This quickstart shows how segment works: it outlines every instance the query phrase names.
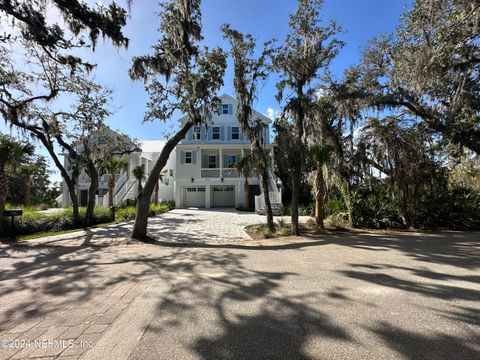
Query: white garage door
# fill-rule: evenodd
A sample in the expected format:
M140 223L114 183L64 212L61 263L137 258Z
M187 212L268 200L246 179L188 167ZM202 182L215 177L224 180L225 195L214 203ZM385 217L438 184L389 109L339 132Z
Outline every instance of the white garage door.
M186 207L205 207L205 187L187 187L186 190L186 199L185 203Z
M212 207L235 207L235 186L213 186L212 191L213 197L212 195L213 202Z

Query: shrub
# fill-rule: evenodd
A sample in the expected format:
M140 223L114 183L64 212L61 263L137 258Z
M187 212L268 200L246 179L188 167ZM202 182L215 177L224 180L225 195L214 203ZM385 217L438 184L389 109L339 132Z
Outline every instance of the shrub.
M415 204L414 211L412 218L412 226L419 228L447 228L455 230L475 230L480 229L480 194L472 190L458 187L451 189L436 190L422 195Z
M133 220L135 219L136 209L136 208L132 206L127 206L129 207L123 207L116 210L115 215L115 221L117 222L121 222Z
M353 195L354 227L361 227L378 229L393 228L405 228L404 224L400 214L398 203L390 194L386 183L373 184L359 186Z

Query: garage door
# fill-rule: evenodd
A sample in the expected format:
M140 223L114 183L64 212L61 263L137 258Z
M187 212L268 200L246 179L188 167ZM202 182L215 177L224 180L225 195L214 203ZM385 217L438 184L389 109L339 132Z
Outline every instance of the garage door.
M205 187L187 187L186 190L186 207L205 207Z
M212 207L235 207L235 186L212 186L212 192L213 196L212 197L213 202Z

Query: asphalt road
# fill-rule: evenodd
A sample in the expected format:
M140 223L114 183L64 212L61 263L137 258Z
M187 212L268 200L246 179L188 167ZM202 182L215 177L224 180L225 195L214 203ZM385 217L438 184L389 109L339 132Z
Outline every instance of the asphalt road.
M5 314L21 308L22 304L38 302L33 316L58 316L48 303L76 305L95 307L113 296L103 297L106 292L131 283L138 294L130 296L135 301L126 304L118 318L96 337L96 346L83 354L83 358L174 359L480 359L480 233L453 233L371 235L365 234L335 234L311 238L295 238L249 243L176 246L141 245L65 248L58 244L58 249L46 248L16 250L10 247L3 247L1 264L4 270L0 277L0 303L9 296L9 301L2 310L4 332L8 333L9 321Z

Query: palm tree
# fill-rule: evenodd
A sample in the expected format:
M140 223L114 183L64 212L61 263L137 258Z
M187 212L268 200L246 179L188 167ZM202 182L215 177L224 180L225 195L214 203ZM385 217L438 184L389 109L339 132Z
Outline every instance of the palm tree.
M18 172L24 180L25 184L25 196L24 203L27 207L31 205L31 191L33 183L34 176L40 171L41 171L41 167L35 163L30 164L23 164L18 168Z
M136 167L132 169L132 174L137 181L138 181L137 196L143 191L143 189L142 182L145 177L145 168L143 164L141 165Z
M317 228L322 229L324 228L323 222L324 220L324 207L325 187L323 169L324 165L328 162L334 149L333 146L328 144L326 145L315 144L310 148L311 154L316 166L315 181L315 219Z
M154 194L154 203L157 204L158 204L159 200L159 189L160 183L167 174L167 168L160 173L159 178L156 183L155 185Z
M109 159L106 165L107 172L110 176L108 184L108 188L109 200L108 206L111 207L113 206L113 193L115 185L115 175L121 172L121 170L126 170L128 166L128 162L121 158L113 157Z
M34 148L32 145L23 143L9 136L4 135L0 135L0 215L4 213L6 199L8 192L8 182L6 172L6 166L21 162L26 157L33 154Z

